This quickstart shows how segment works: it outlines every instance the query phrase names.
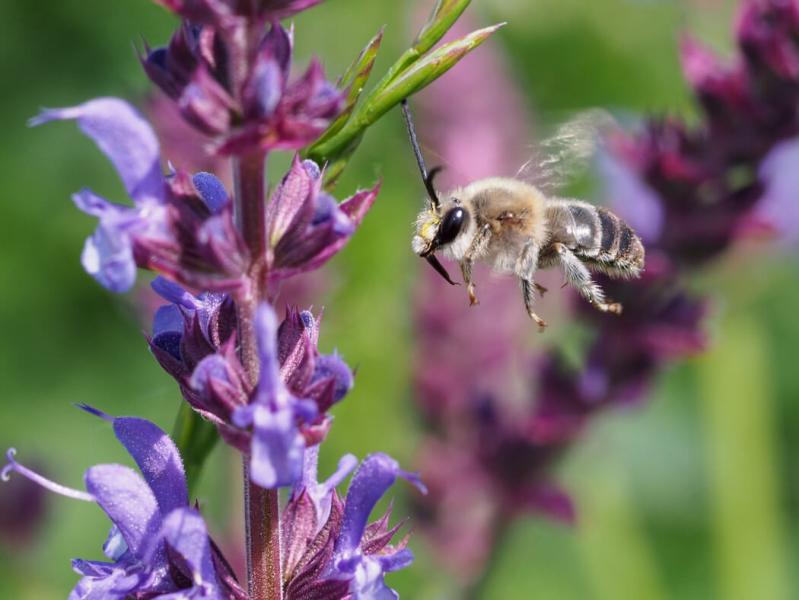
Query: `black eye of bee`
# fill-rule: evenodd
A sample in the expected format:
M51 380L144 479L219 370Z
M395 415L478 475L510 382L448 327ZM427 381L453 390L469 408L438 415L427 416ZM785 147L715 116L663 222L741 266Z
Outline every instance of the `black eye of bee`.
M466 214L463 208L457 207L451 209L445 214L437 233L437 245L443 245L452 242L460 232L466 219Z

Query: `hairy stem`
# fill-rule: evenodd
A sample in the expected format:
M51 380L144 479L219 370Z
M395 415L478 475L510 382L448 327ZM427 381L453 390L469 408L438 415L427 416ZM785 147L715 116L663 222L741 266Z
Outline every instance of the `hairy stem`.
M234 210L235 221L246 243L252 258L248 275L249 286L237 299L237 313L239 328L240 358L251 384L257 383L259 367L255 326L255 313L264 293L264 266L263 259L266 247L266 238L264 204L265 196L264 186L265 154L260 151L233 159L233 167L235 187ZM250 481L248 465L249 459L245 457L243 470L247 576L249 596L253 600L280 600L282 596L282 585L278 493L277 489L263 489Z

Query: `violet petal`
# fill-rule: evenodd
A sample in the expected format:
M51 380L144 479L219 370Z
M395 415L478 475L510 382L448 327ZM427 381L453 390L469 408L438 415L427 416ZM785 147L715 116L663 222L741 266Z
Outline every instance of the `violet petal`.
M302 461L305 442L296 425L294 411L289 408L284 408L275 412L264 406L256 405L252 406L253 430L250 470L252 480L260 486L267 488L290 486L300 478L302 471Z
M194 586L209 592L214 591L218 588L208 533L202 516L195 510L184 506L175 510L168 514L163 523L163 533L166 543L181 555L190 569Z
M138 202L147 199L163 200L164 194L164 178L161 170L159 148L157 137L148 123L130 104L118 98L105 97L91 100L83 104L72 107L46 110L30 120L30 125L34 126L54 120L76 119L80 129L95 142L102 152L111 160L131 198Z
M96 499L99 505L119 529L130 551L134 556L141 557L150 541L156 536L161 526L161 518L157 501L152 491L143 479L131 469L121 465L103 464L88 468L84 477L86 488Z
M210 173L204 172L198 172L192 178L193 184L202 199L210 211L215 214L221 211L229 203L229 198L223 184L217 177Z
M188 506L188 493L183 464L177 447L167 434L154 424L144 419L132 417L121 417L114 419L113 425L116 436L136 462L153 493L163 514L180 507Z

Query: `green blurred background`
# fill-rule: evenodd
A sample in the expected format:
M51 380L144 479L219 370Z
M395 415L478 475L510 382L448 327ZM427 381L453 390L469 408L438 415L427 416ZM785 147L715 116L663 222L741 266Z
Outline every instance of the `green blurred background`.
M582 517L574 528L532 519L519 522L500 554L486 591L486 598L693 598L798 599L799 472L794 458L799 447L799 376L796 372L799 293L796 259L763 246L749 245L706 272L694 284L714 298L710 352L668 370L644 408L605 416L564 463L559 476L573 492ZM149 88L132 48L143 37L156 46L167 40L176 21L147 0L65 0L57 2L4 1L0 7L2 217L0 221L0 447L16 446L21 461L37 464L57 481L80 488L83 469L97 462L128 461L106 425L73 409L72 402L86 402L114 414L137 414L170 429L178 403L176 387L149 356L132 300L110 296L83 273L78 262L82 242L95 225L72 206L68 195L86 184L112 199L125 197L109 163L71 124L29 130L24 123L42 106L67 106L101 94L141 100ZM408 385L412 344L410 291L421 267L409 249L409 225L418 207L419 192L400 119L390 114L371 131L339 188L339 196L382 175L384 184L378 203L351 245L328 266L328 287L315 304L326 308L321 345L326 352L336 346L359 372L356 390L335 410L336 422L322 455L328 469L342 453L384 450L408 464L420 436ZM471 10L479 22L510 21L491 43L504 46L531 112L541 120L563 111L598 106L619 110L692 115L693 106L680 75L676 49L679 32L689 31L729 54L734 3L729 0L476 0ZM69 566L70 557L99 558L108 523L97 507L50 496L45 520L28 543L0 539L0 598L64 598L76 579ZM304 64L312 51L322 57L329 74L336 75L380 25L388 25L377 73L410 41L410 2L332 0L296 19L298 63ZM235 455L219 446L200 486L200 498L216 536L237 535L239 465ZM452 598L451 586L419 539L413 541L417 564L389 579L404 598Z

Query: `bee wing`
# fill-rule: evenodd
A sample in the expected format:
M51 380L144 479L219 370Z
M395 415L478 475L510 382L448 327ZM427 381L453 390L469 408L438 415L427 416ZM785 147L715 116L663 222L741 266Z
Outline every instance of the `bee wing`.
M615 121L609 113L600 109L593 109L579 113L559 126L552 135L536 144L531 158L525 162L516 174L517 178L532 184L547 193L555 193L581 172L585 171L601 142L602 133L615 125Z

